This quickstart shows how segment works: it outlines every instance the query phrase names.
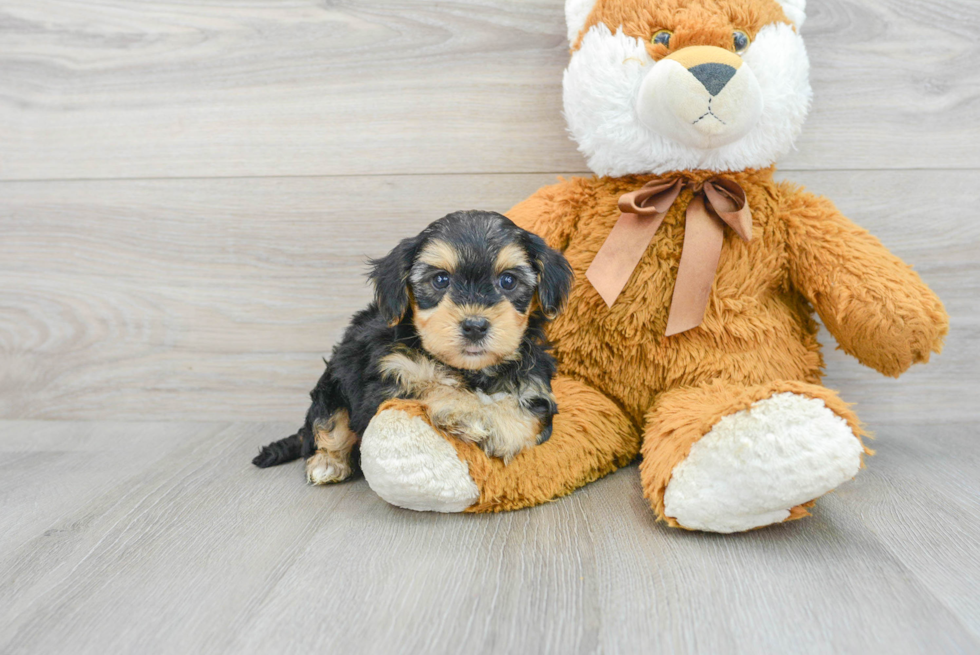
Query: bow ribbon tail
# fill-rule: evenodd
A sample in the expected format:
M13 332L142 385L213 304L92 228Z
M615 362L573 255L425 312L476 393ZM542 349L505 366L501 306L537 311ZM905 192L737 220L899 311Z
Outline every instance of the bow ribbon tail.
M685 231L682 252L672 297L665 335L670 336L689 330L701 324L708 302L712 285L719 261L724 236L722 223L708 213L702 194L696 194L689 204L686 213Z
M742 188L736 184L727 180L717 178L704 184L703 192L696 194L687 207L683 248L670 307L665 336L670 336L684 332L698 326L702 323L720 258L724 237L724 224L728 225L746 242L750 241L752 225L751 213Z
M752 218L744 190L733 180L717 177L706 181L696 190L686 212L684 241L669 312L665 337L685 332L701 324L707 307L724 240L724 225L728 225L745 241L751 240ZM586 272L586 276L606 304L611 307L625 287L669 209L688 182L680 178L650 181L640 189L623 195L619 201L621 215Z
M586 272L586 276L608 307L612 306L622 291L639 262L664 218L666 214L658 214L653 217L642 217L633 213L623 213L596 255Z
M619 206L622 213L586 272L586 277L609 308L613 305L625 286L660 226L667 212L674 203L682 188L682 181L676 181L650 183L639 190L625 195L620 199Z

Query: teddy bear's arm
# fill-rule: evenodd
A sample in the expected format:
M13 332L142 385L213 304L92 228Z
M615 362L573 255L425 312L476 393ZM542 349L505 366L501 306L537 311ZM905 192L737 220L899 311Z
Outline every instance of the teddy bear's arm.
M856 357L862 363L894 378L916 363L928 361L931 352L940 353L948 328L948 317L940 300L908 265L888 251L877 239L842 215L831 201L783 184L781 214L786 219L790 274L793 284L810 302L844 351Z
M507 217L520 227L541 236L551 248L562 251L566 248L580 218L582 206L589 194L581 179L563 180L556 184L544 187L506 212Z

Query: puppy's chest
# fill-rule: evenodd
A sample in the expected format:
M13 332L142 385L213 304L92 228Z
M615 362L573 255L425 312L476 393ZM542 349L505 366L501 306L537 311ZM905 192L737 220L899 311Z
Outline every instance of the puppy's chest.
M475 385L466 379L457 371L421 353L395 352L381 359L379 367L382 377L391 384L391 396L425 401L437 396L441 398L456 397L471 404L490 404L501 401L513 391L502 387L505 385L491 382L485 385Z
M501 380L490 380L488 384L476 386L459 373L421 354L396 353L381 359L382 374L392 382L391 397L417 400L423 404L433 425L467 440L484 444L489 453L509 458L522 448L532 444L544 425L525 402L531 400L533 385L509 384ZM545 391L542 386L537 394L544 397Z

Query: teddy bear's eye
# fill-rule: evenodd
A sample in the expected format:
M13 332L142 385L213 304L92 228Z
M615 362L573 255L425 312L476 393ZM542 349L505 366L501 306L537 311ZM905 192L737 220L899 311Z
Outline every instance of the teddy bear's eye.
M658 30L654 35L651 40L652 43L669 47L670 41L672 34L669 30Z
M733 35L733 43L736 54L743 54L750 44L751 40L746 33L740 30L736 30Z

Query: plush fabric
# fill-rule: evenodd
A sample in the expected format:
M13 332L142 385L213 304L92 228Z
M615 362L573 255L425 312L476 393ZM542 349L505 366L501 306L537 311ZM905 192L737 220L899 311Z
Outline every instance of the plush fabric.
M834 392L819 385L823 363L811 313L814 306L842 344L867 365L894 376L939 348L947 327L941 304L910 268L888 252L876 239L844 218L827 202L789 184L773 182L771 168L730 175L745 189L753 214L753 239L747 244L728 231L703 326L680 335L663 337L683 236L683 217L691 192L686 190L674 205L617 302L609 309L588 282L575 285L567 308L550 329L561 376L553 382L559 409L551 441L520 454L508 467L469 444L450 439L479 491L479 500L465 511L475 512L508 510L541 503L565 494L629 462L637 452L643 434L641 475L645 495L656 512L671 526L681 525L664 511L664 494L674 469L688 456L692 446L724 418L785 392L818 401L852 431L857 450L864 432L856 416ZM543 189L508 213L515 222L544 236L551 246L563 250L579 280L618 217L617 199L622 193L642 186L651 176L631 176L623 178L574 178ZM803 517L809 498L771 510L792 518ZM713 173L685 171L679 174L697 182Z
M727 533L747 530L787 520L807 503L854 477L861 465L863 447L846 421L832 412L821 400L789 391L763 397L745 409L724 415L707 433L691 445L687 454L670 471L670 481L663 498L663 514L669 522L685 528ZM703 409L699 408L691 414L703 416ZM651 451L658 454L661 449L653 447Z
M554 386L559 409L550 441L519 454L507 467L470 445L447 439L480 496L465 512L513 510L555 499L643 455L640 472L644 495L657 516L669 526L726 533L805 517L814 500L855 475L869 453L861 439L867 435L848 404L820 383L823 369L815 312L847 353L885 375L896 376L941 350L949 321L941 303L914 271L867 232L844 217L830 201L773 178L773 160L791 147L809 108L808 64L798 29L805 18L805 0L570 0L566 6L573 57L565 76L565 113L572 134L596 175L559 181L538 191L507 214L521 227L536 232L568 258L577 279L565 310L549 328L560 370ZM686 209L700 183L720 175L743 187L752 215L752 238L747 243L727 227L703 323L685 333L664 337L684 237ZM618 299L609 308L584 275L619 217L618 199L657 178L686 178L690 183L672 205ZM726 99L723 81L695 76L691 69L714 56L735 81L747 66L758 83L734 83ZM720 114L718 123L704 127L702 141L683 121L697 104ZM413 482L402 462L388 465L402 474L381 496L396 497ZM684 98L655 106L660 93L686 93ZM735 31L753 42L744 52L736 48ZM670 33L669 47L653 38L665 30ZM446 438L431 430L424 439Z
M469 472L480 489L480 500L466 511L473 512L511 510L552 500L627 464L636 456L639 446L639 434L634 424L612 400L582 382L558 376L552 384L558 405L563 408L554 420L553 436L549 441L522 453L506 466L498 459L489 458L472 444L452 440L463 460L469 462Z
M640 472L645 496L658 514L672 527L682 527L673 516L665 511L665 492L676 468L687 460L693 446L725 420L735 423L725 431L739 434L747 443L741 444L742 458L754 460L745 472L751 475L750 482L766 486L762 492L751 490L756 496L770 492L775 478L789 478L795 471L794 488L777 498L765 497L766 502L775 501L774 510L788 511L786 518L807 516L801 505L823 494L817 493L793 503L792 497L803 481L813 479L814 469L829 463L836 464L838 454L846 458L858 454L850 474L824 489L828 491L855 474L861 463L860 453L873 454L858 440L867 433L853 412L833 391L819 385L798 381L776 381L752 386L736 386L717 380L704 385L679 388L660 395L647 416ZM772 407L762 407L764 412L756 411L756 425L747 425L747 421L730 421L741 414L747 415L781 396L791 396L816 404L839 421L837 431L854 433L853 448L840 447L840 439L820 441L806 438L804 431L790 428L813 419L813 411L807 411L802 417L798 408L783 403L775 412ZM763 454L750 453L758 440L774 440L782 452ZM732 488L725 479L720 485L734 501L744 505L746 499L738 487ZM807 458L805 450L816 450L820 457ZM781 469L778 477L766 472ZM739 512L733 509L731 516L737 516ZM794 443L787 443L787 435ZM739 480L740 487L747 481ZM699 484L706 487L702 479Z
M940 302L909 267L887 251L875 238L846 219L828 202L790 184L773 182L771 168L729 175L745 189L753 214L753 240L747 244L728 230L703 326L675 337L663 337L683 236L683 216L692 192L686 190L674 205L617 302L609 309L588 283L575 285L566 312L556 320L549 334L555 344L560 373L579 380L613 400L644 433L641 472L645 495L659 516L675 527L678 523L664 513L663 495L674 467L686 458L691 446L724 417L784 391L819 400L850 427L856 440L865 434L853 412L831 391L819 385L823 364L811 311L815 308L844 348L866 365L893 377L940 348L948 325ZM579 281L618 217L617 199L622 193L641 187L651 176L630 176L621 178L571 179L543 189L508 213L515 222L542 235L565 253ZM509 477L527 487L535 487L536 470L546 453L539 447L522 455L506 469ZM592 462L576 481L569 467L558 467L565 475L547 482L548 487L565 490L590 481L604 466ZM514 495L510 489L481 494L481 502L469 511L514 508L513 497L499 505L486 500ZM495 464L469 450L463 454L473 472ZM561 421L552 436L554 447L576 439ZM559 412L572 411L582 420L581 408L559 398ZM696 181L710 177L710 172L683 171L682 175ZM799 503L792 504L793 519L806 515ZM539 501L533 494L524 497L530 505ZM605 429L594 424L593 434Z
M361 442L361 464L364 475L372 489L388 502L397 506L418 511L459 512L472 505L479 497L479 491L467 471L467 466L456 457L452 447L445 438L434 430L425 409L417 402L398 399L384 402L366 430Z
M563 96L564 112L570 131L591 170L599 175L618 176L634 173L660 173L693 168L728 171L769 166L790 149L802 129L812 98L808 75L809 64L803 40L788 23L781 20L764 26L752 33L753 43L744 54L740 75L750 74L756 82L748 89L726 88L714 101L719 104L759 106L759 121L735 140L723 139L715 144L692 144L693 135L678 135L678 125L652 125L643 120L643 91L650 89L681 96L666 85L650 85L671 62L662 60L667 50L649 43L650 24L657 25L666 18L660 16L646 17L654 3L645 3L638 17L619 27L613 21L595 23L581 38L564 75ZM731 40L731 23L716 18L699 24L700 13L684 14L672 38L681 43L725 43Z

